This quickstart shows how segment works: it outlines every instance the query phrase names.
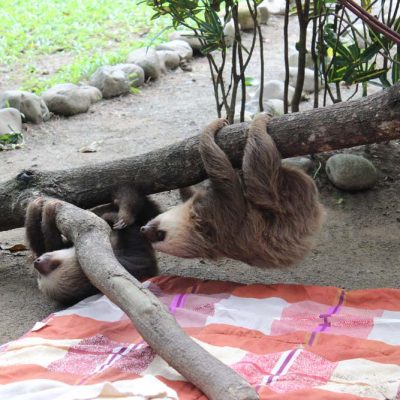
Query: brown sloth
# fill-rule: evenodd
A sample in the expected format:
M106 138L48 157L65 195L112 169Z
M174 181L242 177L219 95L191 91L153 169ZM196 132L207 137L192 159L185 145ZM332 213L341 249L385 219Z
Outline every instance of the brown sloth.
M224 119L218 119L205 128L200 141L200 154L209 179L209 186L205 189L193 191L186 189L181 193L185 202L159 215L140 229L153 244L154 249L177 256L188 258L202 257L211 259L230 258L242 261L250 265L260 267L278 267L292 265L302 260L311 249L313 238L320 229L324 213L314 180L299 169L281 163L281 156L267 130L267 126L270 116L260 115L254 119L249 129L240 175L235 171L226 155L215 142L215 136L226 123Z
M49 297L62 303L70 303L78 301L99 291L88 281L77 260L74 247L63 239L55 224L56 201L47 201L43 198L39 198L28 205L25 224L27 241L35 257L34 266L38 274L38 285L40 290ZM160 213L158 205L132 187L120 187L113 196L113 202L93 208L91 211L105 220L114 228L110 237L112 248L117 259L129 272L138 279L158 275L158 268L154 251L151 245L140 232L140 226L146 223Z

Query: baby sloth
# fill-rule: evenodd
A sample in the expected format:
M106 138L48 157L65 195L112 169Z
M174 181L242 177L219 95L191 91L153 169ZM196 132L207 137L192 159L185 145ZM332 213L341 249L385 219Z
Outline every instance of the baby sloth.
M302 260L310 250L315 235L320 230L324 213L314 181L306 174L300 170L290 166L281 164L281 157L272 139L267 133L267 124L270 118L266 115L260 115L251 123L244 151L241 174L236 173L227 156L215 142L215 136L226 124L225 120L219 119L210 124L203 132L200 142L200 151L202 160L209 179L209 186L203 190L180 192L185 202L159 215L140 229L153 244L154 249L177 256L189 258L200 257L214 259L225 257L242 261L250 265L260 267L278 267L292 265Z
M58 230L55 223L55 202L45 202L44 198L39 198L29 204L26 216L26 234L28 243L36 258L34 266L38 273L38 285L40 290L49 297L62 303L70 303L78 301L99 291L88 281L79 264L72 244L66 242ZM140 227L159 214L161 210L155 203L132 187L121 187L113 197L113 202L93 208L91 211L105 220L114 228L110 238L114 253L119 262L136 278L140 279L157 275L158 269L154 251L150 243L140 232Z

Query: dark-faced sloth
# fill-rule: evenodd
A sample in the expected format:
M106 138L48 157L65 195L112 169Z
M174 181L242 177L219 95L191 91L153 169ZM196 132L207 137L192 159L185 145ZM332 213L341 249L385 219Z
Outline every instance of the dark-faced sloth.
M241 173L236 173L227 156L215 142L215 136L226 123L223 119L216 120L205 129L200 140L200 151L202 160L209 179L209 186L203 190L181 192L186 200L183 204L177 206L161 214L142 227L142 232L152 242L155 249L170 254L187 258L200 257L214 259L222 257L236 259L256 267L278 267L292 265L302 260L310 250L315 235L320 229L324 213L314 181L306 174L300 170L281 163L281 157L272 139L267 132L268 115L260 115L252 122L245 147Z
M26 215L26 233L27 241L35 257L34 266L38 274L38 285L40 290L49 297L62 303L70 303L78 301L99 291L88 281L79 264L72 244L66 242L58 230L55 223L55 202L46 202L43 198L39 198L29 204ZM110 238L114 253L119 262L136 278L140 279L157 275L158 269L154 251L150 243L140 232L140 227L160 213L159 207L155 203L132 187L121 187L113 197L113 202L90 210L108 222L113 229Z

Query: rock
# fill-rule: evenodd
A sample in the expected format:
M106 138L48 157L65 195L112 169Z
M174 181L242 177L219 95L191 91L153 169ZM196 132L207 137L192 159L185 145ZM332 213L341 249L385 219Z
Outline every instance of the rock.
M240 123L240 105L237 106L237 110L235 113L234 119L234 123ZM253 118L253 116L247 111L245 111L244 116L244 122L251 122Z
M88 96L91 102L91 104L94 104L102 99L102 95L101 91L97 88L93 86L87 85L86 85L79 86L80 89L85 96Z
M289 50L289 66L292 67L298 67L298 57L299 53L298 53L297 49L293 48ZM306 57L306 61L305 65L307 69L308 68L313 69L313 62L311 52L310 50L307 50Z
M93 75L90 80L91 84L100 90L104 98L109 98L129 93L132 86L133 87L140 87L144 82L144 72L142 68L134 64L118 64L113 66L104 66L99 68Z
M270 99L268 100L263 102L263 106L264 110L263 111L268 113L274 116L280 116L284 114L284 107L283 100L275 99ZM260 112L259 107L259 103L258 98L253 98L252 100L247 103L246 104L246 110L252 117L256 114Z
M283 100L277 99L270 99L264 102L264 111L273 115L274 116L280 116L284 114L284 104Z
M13 133L22 133L22 121L21 114L18 109L12 108L6 108L0 110L0 135L4 134Z
M264 1L258 5L257 9L259 14L260 14L260 23L263 24L267 24L268 20L269 20L270 14L269 9L267 4L267 0Z
M133 63L124 63L122 64L117 64L112 67L113 69L118 70L122 70L125 74L127 79L128 79L130 87L139 87L143 85L145 80L145 73L143 69L139 66Z
M178 68L179 65L181 60L179 55L176 51L164 50L157 50L157 53L163 72L167 72L165 71L169 69L175 70L174 69Z
M302 170L307 173L308 173L312 170L313 164L312 160L310 158L306 157L292 157L294 158L290 158L284 159L282 160L282 164L284 164L292 166Z
M156 47L156 50L165 50L174 51L178 53L181 59L185 59L188 60L192 58L193 56L193 51L191 47L186 41L182 40L174 40L161 44Z
M314 71L308 68L305 68L304 73L304 81L303 90L307 92L312 93L314 92ZM289 83L294 86L296 85L297 78L298 72L298 68L296 67L289 67ZM285 78L285 73L283 70L281 73L281 79L284 80Z
M272 99L278 99L283 101L284 95L284 82L277 80L272 80L265 82L263 95L264 101ZM288 92L288 103L291 104L293 97L295 89L289 85ZM259 95L260 88L258 87L253 98L257 99Z
M247 4L239 4L238 13L238 22L239 20L240 27L243 31L250 30L254 29L254 22ZM261 18L261 17L260 13L257 13L257 19L260 24Z
M0 108L14 108L20 111L23 115L24 120L29 122L38 123L45 121L49 119L51 115L44 101L38 96L32 93L24 91L15 90L3 91L5 92L0 93Z
M334 185L340 189L351 191L365 190L372 187L376 182L378 178L378 174L376 169L370 161L361 156L349 154L337 154L330 157L327 162L325 167L328 178Z
M266 7L270 15L283 15L285 14L286 2L285 0L265 0L260 3L259 7L261 6Z
M230 20L225 24L223 32L224 32L224 37L227 47L231 47L233 45L235 37L235 29L233 20Z
M130 53L128 57L128 63L132 63L137 65L141 67L144 71L146 79L149 78L153 80L157 80L161 74L161 65L156 50L152 48L140 48Z
M59 84L46 91L42 94L42 98L45 102L50 111L56 114L66 116L70 116L81 113L86 113L92 103L91 101L90 92L80 89L80 87L74 84L66 83L68 84Z
M193 33L193 32L189 31L178 31L172 32L169 36L169 40L172 41L178 40L182 40L188 43L191 47L194 52L201 53L201 50L202 46L200 41L199 38L195 37Z

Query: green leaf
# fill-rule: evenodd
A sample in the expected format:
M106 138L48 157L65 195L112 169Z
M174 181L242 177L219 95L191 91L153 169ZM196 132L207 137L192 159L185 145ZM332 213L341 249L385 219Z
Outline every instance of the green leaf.
M22 133L12 132L13 133L4 134L0 135L0 144L3 145L13 145L21 143L23 141L23 137Z

